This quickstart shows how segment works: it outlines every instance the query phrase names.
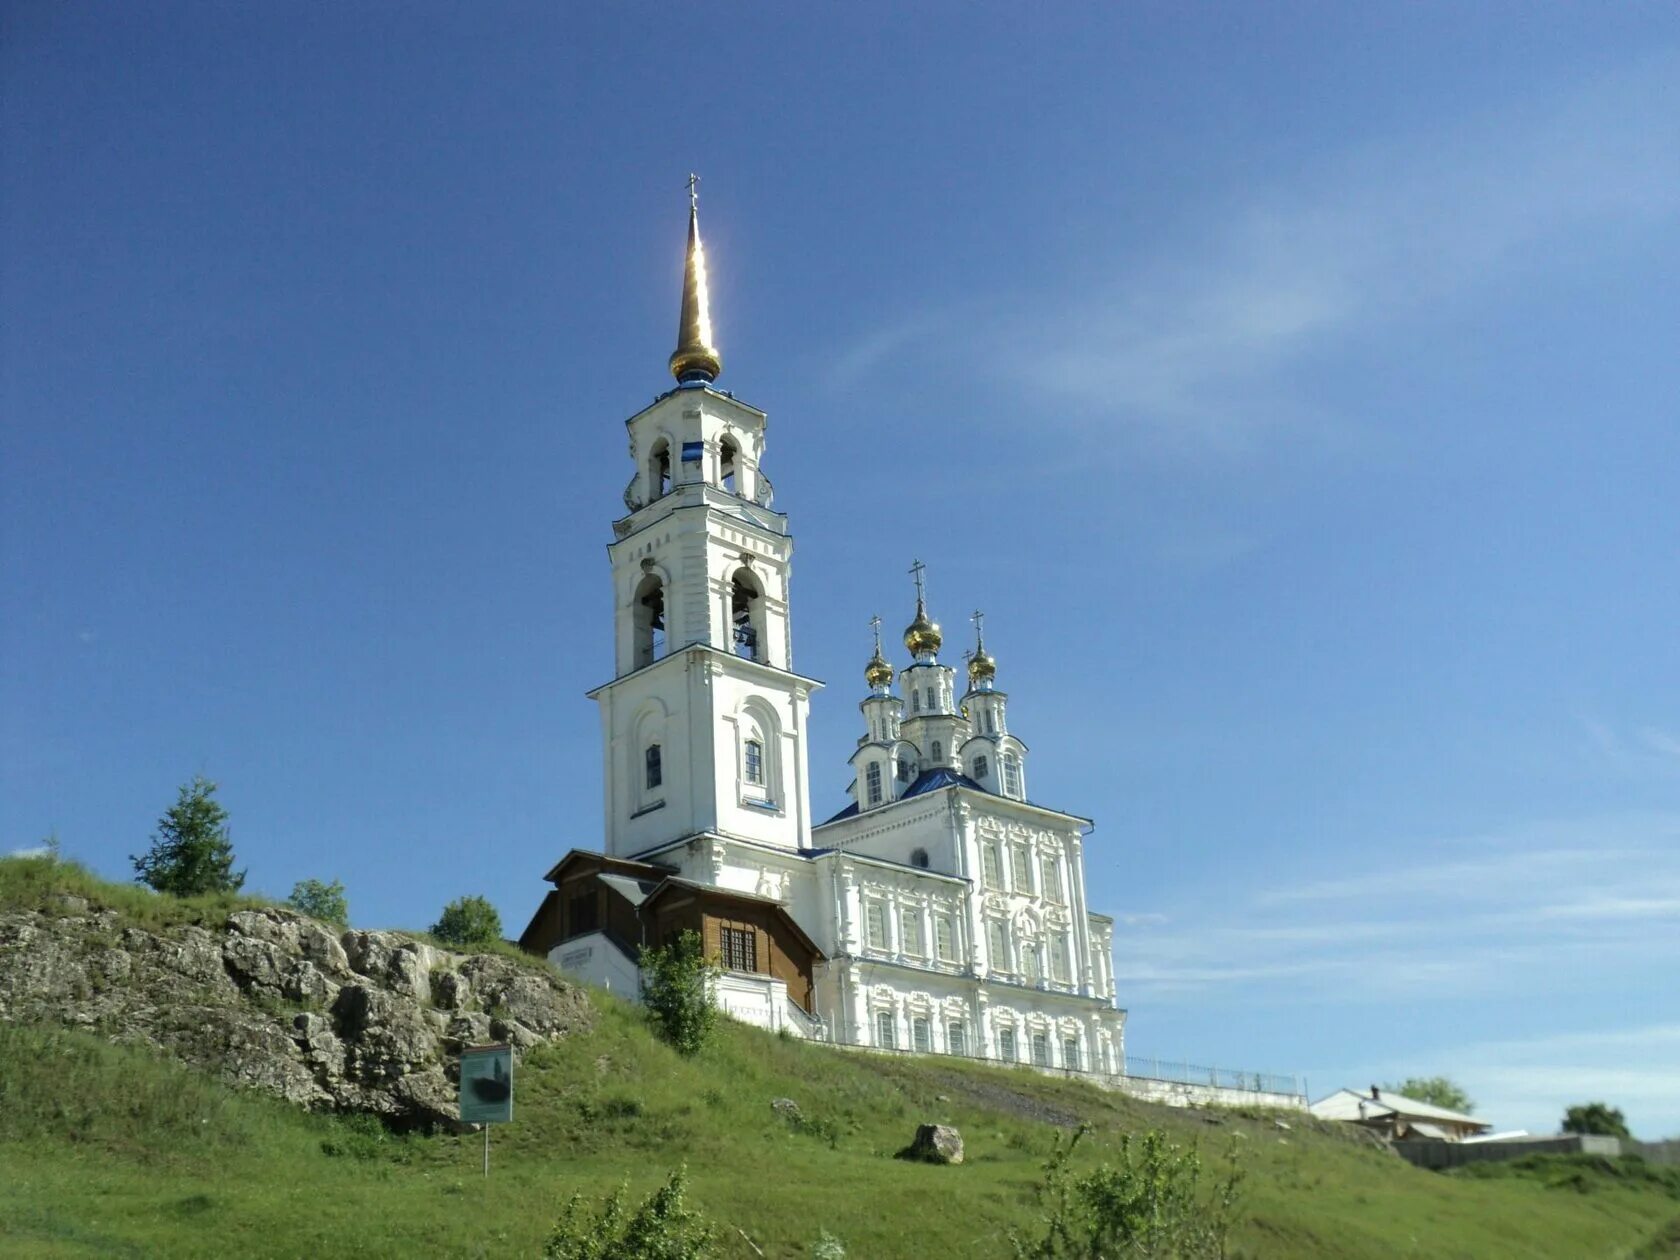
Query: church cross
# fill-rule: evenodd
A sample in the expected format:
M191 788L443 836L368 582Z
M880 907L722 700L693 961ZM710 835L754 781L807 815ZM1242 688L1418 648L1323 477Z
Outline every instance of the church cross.
M691 210L697 209L697 187L700 177L696 174L691 172L688 177L687 184L690 200Z
M970 619L976 625L977 640L983 639L983 625L984 613L980 610L975 610Z
M917 591L918 605L925 605L925 591L924 576L926 566L918 559L914 560L909 572L913 576Z
M881 646L880 629L882 621L879 615L873 615L869 623L873 629L875 652L878 656L881 651Z

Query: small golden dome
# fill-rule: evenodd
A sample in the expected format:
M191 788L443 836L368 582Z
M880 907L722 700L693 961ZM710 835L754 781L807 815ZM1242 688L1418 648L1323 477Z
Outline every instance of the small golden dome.
M913 656L919 656L925 653L937 654L942 644L942 635L939 626L928 618L924 605L919 601L915 619L904 631L903 642Z
M880 655L879 647L866 666L865 673L866 682L873 689L890 687L895 675L894 668Z
M970 658L968 664L968 675L972 686L977 686L983 683L990 683L996 676L996 662L985 650L982 644Z

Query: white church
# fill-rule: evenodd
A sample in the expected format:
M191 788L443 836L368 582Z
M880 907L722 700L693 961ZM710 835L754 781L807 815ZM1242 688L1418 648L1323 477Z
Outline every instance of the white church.
M879 643L866 664L848 807L822 822L811 816L807 738L810 695L822 685L794 670L789 587L793 540L764 470L767 415L714 386L722 366L710 329L704 256L692 194L678 345L669 362L677 385L626 422L634 468L609 548L615 622L615 676L589 694L600 706L604 767L605 850L568 852L545 877L553 885L519 942L578 977L632 997L638 993L637 952L692 927L723 968L717 996L730 1015L770 1028L849 1045L974 1057L1111 1076L1126 1070L1112 964L1113 920L1087 907L1083 842L1090 820L1030 800L1026 745L1014 733L980 621L964 671L940 662L945 640L928 611L921 565L915 565L916 613L902 635L909 660L896 672Z

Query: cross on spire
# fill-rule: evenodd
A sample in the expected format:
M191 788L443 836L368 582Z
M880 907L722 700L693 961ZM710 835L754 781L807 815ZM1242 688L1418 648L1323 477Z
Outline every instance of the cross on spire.
M691 210L697 209L697 187L700 177L695 173L691 172L688 176L687 181Z
M873 630L875 655L879 656L881 653L881 647L880 628L882 624L882 618L878 614L871 617L869 624Z
M924 578L926 566L917 558L909 571L913 578L916 586L918 603L919 608L925 606L925 582Z
M984 613L980 610L975 610L971 615L971 621L975 624L977 635L977 642L983 642L983 625Z

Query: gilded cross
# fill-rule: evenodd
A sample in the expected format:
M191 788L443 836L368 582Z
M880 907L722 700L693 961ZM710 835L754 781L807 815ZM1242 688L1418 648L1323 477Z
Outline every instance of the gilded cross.
M869 623L873 629L875 651L878 656L881 651L881 646L880 629L882 622L880 615L873 615Z
M925 593L924 576L926 567L919 559L915 559L909 571L915 582L919 605L925 604Z
M697 209L697 187L700 177L696 174L691 172L688 177L687 182L691 206L691 210Z

